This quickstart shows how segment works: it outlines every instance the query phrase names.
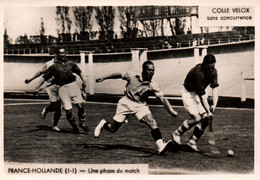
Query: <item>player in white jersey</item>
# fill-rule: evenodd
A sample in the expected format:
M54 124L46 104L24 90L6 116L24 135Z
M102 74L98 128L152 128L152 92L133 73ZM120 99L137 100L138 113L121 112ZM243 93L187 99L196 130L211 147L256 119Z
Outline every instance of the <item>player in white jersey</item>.
M54 115L53 130L56 131L60 131L60 129L58 126L58 122L61 116L61 105L58 94L58 85L54 84L46 89L49 97L50 103L50 104L43 108L42 112L41 113L41 118L44 119L45 119L48 112L55 112ZM45 73L49 67L53 65L55 60L55 58L53 58L53 59L45 63L40 71L38 71L30 78L25 80L25 83L28 84L35 79L39 77Z
M168 149L172 143L171 141L165 142L163 141L161 132L157 124L157 122L154 118L147 104L147 100L149 96L154 96L158 98L164 105L166 109L173 117L177 116L177 112L173 109L168 101L164 96L164 94L156 83L152 81L152 76L153 78L155 68L153 63L150 61L145 61L142 66L142 74L124 73L117 73L111 74L101 78L96 79L96 82L101 82L107 79L114 79L121 78L127 81L125 96L120 99L118 103L116 113L114 116L112 121L108 122L104 119L100 121L100 122L95 129L94 134L95 137L99 137L103 129L104 129L112 133L116 132L124 122L134 115L141 122L146 124L150 128L152 136L158 148L158 155L163 155Z

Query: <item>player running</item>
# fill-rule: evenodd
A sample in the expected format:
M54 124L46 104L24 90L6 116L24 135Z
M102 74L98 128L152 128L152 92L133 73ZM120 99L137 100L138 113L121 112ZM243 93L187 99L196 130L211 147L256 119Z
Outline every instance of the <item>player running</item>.
M125 96L119 100L117 107L116 113L114 117L112 122L108 122L104 119L102 119L95 129L94 134L95 137L99 137L100 133L104 129L112 133L115 133L125 121L129 119L131 115L135 115L138 120L143 123L147 124L151 130L151 134L156 143L158 150L158 155L163 155L167 151L169 146L172 142L171 141L165 142L163 141L161 133L157 125L156 121L153 117L150 111L146 102L147 98L151 95L155 95L165 106L166 110L174 117L177 116L177 112L173 110L173 109L168 101L164 96L163 92L160 89L155 82L151 81L154 74L154 64L150 61L145 61L142 66L142 75L133 74L129 73L117 73L113 74L100 78L96 79L96 82L101 82L107 79L114 79L121 78L127 81Z
M59 86L60 87L58 91L59 96L63 104L66 113L66 117L70 124L72 125L74 133L78 134L79 130L75 120L72 113L72 101L76 106L78 110L78 112L79 126L85 130L87 133L90 129L86 126L85 121L85 117L86 115L84 111L83 105L83 101L80 88L77 84L76 82L76 78L77 77L72 74L75 73L79 76L83 83L82 84L82 88L85 89L86 85L86 81L84 76L79 68L76 64L72 62L67 60L66 53L65 49L62 48L58 50L57 55L57 59L52 66L50 66L42 77L40 81L35 90L39 90L39 89L43 83L53 77L53 83Z
M218 100L218 76L217 71L215 67L216 60L214 55L209 54L204 57L202 64L198 64L189 71L184 82L184 88L182 92L182 98L185 109L189 113L191 118L184 121L182 124L172 135L173 140L178 144L181 144L181 136L187 131L194 126L195 126L193 134L187 144L195 151L199 151L197 147L197 142L204 132L209 123L211 115L213 116L210 110L210 107L208 103L205 91L209 84L213 91L213 104L211 107L213 113L216 108Z
M60 129L58 126L58 122L61 116L61 105L58 94L58 87L57 85L53 85L47 88L48 97L49 95L50 104L43 108L42 112L41 113L41 118L44 119L45 119L48 112L54 112L54 116L53 127L52 127L54 131L60 131ZM44 74L51 65L53 65L57 55L55 53L55 57L51 60L45 63L40 71L36 72L31 78L25 80L25 83L28 84L35 79L39 77Z

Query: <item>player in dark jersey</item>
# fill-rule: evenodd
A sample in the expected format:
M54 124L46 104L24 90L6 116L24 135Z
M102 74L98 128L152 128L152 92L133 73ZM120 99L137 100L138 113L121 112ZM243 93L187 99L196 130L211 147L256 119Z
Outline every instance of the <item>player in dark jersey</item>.
M116 113L113 118L112 122L108 122L104 119L100 121L100 122L95 129L94 134L95 137L99 137L100 133L104 129L112 133L115 133L119 129L121 125L133 115L141 122L147 124L151 131L151 134L158 148L158 155L163 155L168 149L168 148L172 142L171 141L165 142L163 141L161 133L157 125L156 121L153 117L151 112L146 102L148 97L151 95L156 96L164 105L167 111L173 116L177 116L177 112L173 110L173 109L167 99L165 98L163 93L155 82L151 81L154 74L154 65L151 61L147 61L143 63L143 70L141 75L134 73L117 73L109 75L105 77L100 78L95 81L100 82L106 79L114 79L121 78L127 81L125 96L119 100L117 107Z
M49 97L50 102L51 103L44 107L41 113L41 118L44 119L45 119L48 112L54 112L53 130L56 131L60 131L60 128L58 127L58 123L61 116L61 105L60 100L58 94L58 85L53 84L53 85L47 88L47 92ZM41 70L36 72L31 78L25 80L25 83L28 84L35 79L39 77L44 74L51 65L53 65L57 55L55 53L55 57L51 60L45 63L44 64Z
M82 82L82 88L86 88L86 81L84 76L79 68L76 64L72 62L67 60L65 49L61 48L62 49L59 49L57 55L58 53L57 61L51 66L50 66L42 77L42 78L36 88L36 92L44 82L51 78L53 78L52 82L60 87L58 92L61 100L63 104L63 108L65 109L67 119L72 126L75 133L79 133L79 130L75 120L72 113L72 102L75 104L78 110L79 126L85 130L87 133L89 130L85 123L85 114L82 102L83 102L83 98L82 97L80 88L76 82L76 78L77 77L72 74L75 73L81 78Z
M180 127L172 134L173 139L177 144L181 144L181 135L194 126L195 126L193 134L188 143L191 148L196 151L199 151L197 147L197 142L204 132L209 123L210 119L212 115L209 104L208 105L207 95L205 91L209 84L213 91L213 99L212 112L214 112L217 105L218 99L218 76L217 71L215 67L216 60L214 55L209 54L204 57L202 64L198 64L189 71L184 82L184 87L182 93L182 98L185 109L189 113L191 118L184 121Z

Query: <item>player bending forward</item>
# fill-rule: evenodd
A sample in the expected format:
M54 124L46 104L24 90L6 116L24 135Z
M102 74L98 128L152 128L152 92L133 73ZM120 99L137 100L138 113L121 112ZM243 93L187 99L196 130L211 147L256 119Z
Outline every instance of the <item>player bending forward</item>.
M58 54L57 61L51 66L48 69L42 77L43 77L36 88L36 92L38 90L43 83L53 77L54 78L53 83L59 85L60 87L58 92L64 108L66 113L66 117L69 122L72 126L75 134L79 133L79 130L75 120L72 113L72 101L76 106L78 110L79 126L85 130L88 133L89 129L85 124L85 116L83 105L82 103L83 101L80 88L79 87L76 82L76 77L72 73L76 73L81 79L83 83L82 86L84 89L86 86L86 81L81 71L76 64L72 62L67 60L66 54L65 50L62 48L58 50Z
M166 109L173 117L177 116L177 112L173 110L173 109L168 101L164 96L164 95L157 85L157 84L152 81L152 78L154 74L154 65L151 61L147 61L143 63L142 70L142 75L140 75L125 73L122 74L118 73L112 74L102 78L96 79L96 82L101 82L106 79L114 79L121 78L127 81L125 96L120 99L118 103L116 113L114 117L112 122L108 122L104 119L102 119L95 129L94 134L95 137L99 137L100 133L104 129L112 133L116 132L120 127L124 121L129 119L131 115L135 115L139 121L148 125L151 130L151 134L156 143L158 150L158 155L163 155L167 151L169 146L172 142L171 141L165 142L163 141L161 133L157 125L156 121L153 117L147 105L146 101L149 95L155 95L164 104Z
M198 64L193 68L188 73L184 82L184 88L182 92L182 98L185 109L190 114L191 118L184 121L182 124L172 135L173 140L178 144L181 144L181 136L187 131L194 126L195 126L193 134L189 140L188 145L195 151L199 151L197 147L197 142L204 132L209 123L211 115L213 116L210 110L210 107L207 100L207 96L205 94L205 90L209 84L213 91L213 99L212 112L214 112L218 101L218 91L217 87L219 86L218 81L218 76L217 71L215 67L216 60L214 55L209 54L204 57L202 64Z
M49 97L50 103L50 104L43 108L42 112L41 113L41 118L44 119L45 119L48 112L54 112L53 130L56 131L60 131L60 129L58 126L58 122L61 116L61 105L58 94L58 88L60 88L56 85L54 84L46 89ZM44 74L51 65L53 65L56 58L56 57L51 60L45 63L40 71L36 72L30 79L26 79L25 82L27 84L31 83L30 82ZM58 55L56 54L55 54L56 56Z

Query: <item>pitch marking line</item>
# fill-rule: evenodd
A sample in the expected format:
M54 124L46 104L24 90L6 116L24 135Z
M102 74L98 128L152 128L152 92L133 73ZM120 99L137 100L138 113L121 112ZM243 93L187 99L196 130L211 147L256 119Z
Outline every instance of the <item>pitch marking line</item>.
M11 106L28 105L35 105L48 104L50 100L34 100L36 101L38 102L30 102L14 103L5 103L4 106ZM254 109L245 108L241 108L225 107L217 107L217 109L228 110L232 110L249 111L254 111ZM111 105L116 106L117 104L118 103L102 102L85 102L83 103L89 104L106 105ZM13 101L17 100L30 101L35 101L33 100L25 99L7 99ZM164 107L164 105L148 105L151 107ZM176 108L181 107L181 108L184 106L171 106Z
M14 101L30 101L43 102L49 102L49 100L41 99L16 99L8 98L3 100Z
M186 174L186 175L190 174L194 175L203 173L203 174L207 173L205 174L221 174L224 172L212 171L207 172L201 171L195 171L187 170L179 168L169 169L150 169L149 167L148 172L149 170L149 174L176 174L176 175L179 174Z

